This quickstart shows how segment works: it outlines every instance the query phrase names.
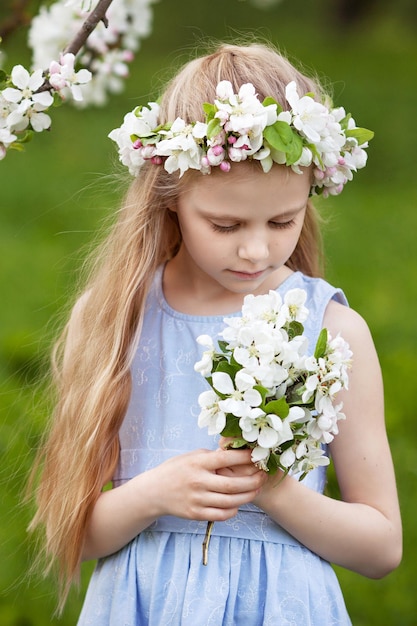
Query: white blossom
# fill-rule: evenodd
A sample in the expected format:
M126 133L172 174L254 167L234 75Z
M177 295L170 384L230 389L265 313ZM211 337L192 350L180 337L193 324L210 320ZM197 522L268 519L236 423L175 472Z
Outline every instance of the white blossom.
M214 344L212 338L208 335L200 335L197 339L197 343L209 349L204 352L201 360L197 362L194 366L195 371L200 372L204 376L209 376L211 373L213 365L213 358L215 353L215 349Z
M203 392L199 395L198 402L201 409L198 420L198 424L201 428L206 427L208 428L208 434L211 435L220 434L226 423L226 416L219 406L219 397L211 390Z
M6 128L0 128L0 161L6 156L6 151L9 146L17 139L17 136L13 134Z
M172 173L179 169L181 177L189 168L200 170L201 165L201 161L203 154L194 134L194 130L193 126L186 124L181 118L177 118L172 125L170 131L165 131L163 135L165 138L160 140L155 147L155 155L168 157L163 165L168 173Z
M83 97L80 85L87 83L92 79L92 75L90 71L84 68L77 71L74 69L75 57L72 53L68 53L60 56L60 62L52 61L49 67L49 83L58 91L65 89L69 90L74 100L81 101Z
M204 397L198 424L208 426L211 432L222 433L230 419L234 420L232 432L240 432L239 436L252 450L252 461L264 470L279 467L286 473L301 474L301 478L314 468L329 462L323 446L331 442L338 433L338 422L346 417L342 412L343 403L335 401L337 393L348 386L347 371L351 363L352 353L348 345L339 334L334 340L325 330L320 335L314 355L308 355L308 341L304 333L303 323L308 319L309 312L306 306L306 291L293 288L282 297L274 291L259 296L249 295L244 298L241 315L224 319L225 327L220 335L224 342L221 353L216 350L213 339L207 335L198 337L198 343L206 348L200 361L196 362L195 369L208 379L212 388Z

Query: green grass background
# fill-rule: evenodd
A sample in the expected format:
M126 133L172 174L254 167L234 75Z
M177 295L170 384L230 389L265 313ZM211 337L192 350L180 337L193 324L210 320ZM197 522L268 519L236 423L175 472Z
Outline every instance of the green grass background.
M337 0L285 0L267 11L238 0L211 0L207 3L162 0L154 6L153 34L143 41L124 92L111 98L104 108L78 111L68 106L53 111L52 131L36 137L24 154L10 153L0 164L0 563L0 626L43 626L49 624L75 625L91 564L84 565L81 592L72 593L61 621L51 617L55 604L54 581L26 576L33 559L25 531L31 512L20 503L36 444L47 415L40 401L39 382L59 316L73 290L86 250L94 239L97 228L111 215L119 200L122 187L114 180L115 149L106 135L134 105L156 97L160 87L179 59L184 62L206 39L231 39L252 35L270 40L334 85L335 102L352 111L357 122L376 131L369 152L369 164L341 196L321 203L326 220L327 279L344 288L352 305L368 320L379 352L386 386L386 420L396 469L404 527L404 557L400 568L383 580L373 581L336 567L354 626L413 626L417 625L416 562L416 436L415 409L417 269L416 257L417 201L416 172L417 12L412 1L371 3L373 8L358 21L341 22L337 17ZM8 67L17 62L27 63L29 56L24 48L25 34L23 30L7 42Z

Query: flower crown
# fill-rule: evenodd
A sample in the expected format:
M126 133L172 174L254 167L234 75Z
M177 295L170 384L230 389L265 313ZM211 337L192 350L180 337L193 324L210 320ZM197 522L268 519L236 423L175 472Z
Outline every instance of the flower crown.
M271 169L273 163L284 164L297 173L302 173L301 167L313 166L313 178L311 194L336 195L341 192L345 184L353 178L353 172L365 166L367 159L366 148L374 133L366 129L356 127L355 121L342 107L332 108L316 101L310 93L300 97L294 81L286 85L285 96L292 110L286 111L270 96L261 103L251 82L242 85L236 95L230 81L221 81L217 86L214 104L204 103L205 122L187 123L179 117L173 123L159 124L159 105L153 101L146 106L139 106L127 114L121 127L110 132L109 137L118 144L120 161L129 168L130 173L135 177L146 160L163 167L169 173L180 170L180 177L189 169L196 169L207 175L215 165L225 172L230 170L232 162L240 162L249 158L259 160L265 173Z

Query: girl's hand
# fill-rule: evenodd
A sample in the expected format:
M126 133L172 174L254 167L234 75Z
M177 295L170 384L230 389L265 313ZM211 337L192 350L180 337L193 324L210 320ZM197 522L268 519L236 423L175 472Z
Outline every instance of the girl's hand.
M210 521L224 521L236 515L239 507L254 500L265 480L265 473L257 469L251 461L251 451L247 449L239 450L226 450L220 449L215 451L197 450L174 457L154 468L139 474L117 488L105 491L98 498L90 519L82 556L84 560L95 559L114 553L125 545L162 515L171 515L193 520Z
M232 475L233 476L239 475L244 476L249 476L257 473L261 471L251 460L247 465L242 465L229 467L220 469L217 473L226 476ZM248 450L248 448L242 447L235 447L237 440L231 437L221 437L219 441L219 448L225 450ZM268 478L265 472L262 473L265 474L263 483Z
M174 457L153 470L154 493L157 500L153 503L158 515L171 515L196 520L223 521L235 516L239 507L252 501L259 491L265 479L265 473L257 468L251 461L251 451L247 449L239 450L228 450L220 449L215 451L199 450Z

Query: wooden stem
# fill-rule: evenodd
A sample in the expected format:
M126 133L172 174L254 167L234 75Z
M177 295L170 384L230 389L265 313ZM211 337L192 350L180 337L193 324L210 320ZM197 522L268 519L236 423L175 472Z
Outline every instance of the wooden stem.
M207 524L207 526L206 531L202 546L203 557L202 559L203 565L207 565L208 561L208 552L210 540L212 532L214 526L214 522L210 521Z

